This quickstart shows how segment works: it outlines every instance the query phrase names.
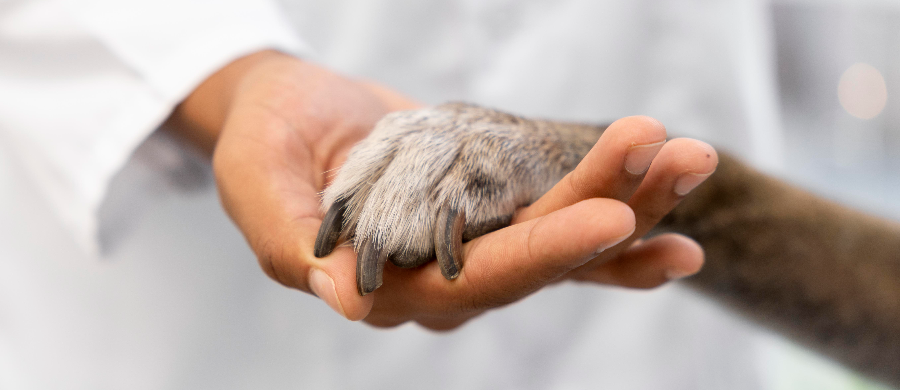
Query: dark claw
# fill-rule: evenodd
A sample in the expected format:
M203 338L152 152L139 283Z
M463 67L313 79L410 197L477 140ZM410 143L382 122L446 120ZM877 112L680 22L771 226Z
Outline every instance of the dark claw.
M462 266L462 236L465 229L466 219L465 212L456 209L450 206L449 202L445 202L440 209L434 233L436 257L443 275L446 279L451 280L458 277Z
M319 258L327 256L335 249L341 233L346 206L348 199L342 199L334 202L327 212L323 220L315 242L314 255Z
M372 292L382 285L383 270L388 256L383 250L376 249L373 242L366 240L361 247L361 251L358 255L357 266L357 285L359 294L362 296Z

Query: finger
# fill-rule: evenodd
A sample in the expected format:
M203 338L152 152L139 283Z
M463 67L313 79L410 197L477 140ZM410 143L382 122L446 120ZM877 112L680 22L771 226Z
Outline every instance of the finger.
M307 282L310 287L311 292L323 300L336 312L353 321L357 321L366 317L372 309L374 299L370 296L363 296L359 294L356 267L358 266L357 255L350 247L339 247L325 259L316 259L310 263L310 270L307 276ZM311 255L307 251L306 256ZM302 279L298 283L303 283Z
M360 296L357 290L357 255L350 247L339 247L326 257L319 260L313 256L313 240L321 222L312 216L291 221L282 226L271 226L272 235L262 245L251 245L256 253L261 267L268 276L285 286L311 293L321 299L339 314L355 322L362 319L372 310L373 298Z
M403 318L413 313L419 316L450 316L481 311L515 301L538 289L591 258L599 251L629 237L634 228L633 212L624 203L609 199L589 199L539 218L505 228L473 240L464 246L465 265L456 280L448 281L442 277L434 262L419 269L407 270L390 267L390 272L385 272L385 285L373 294L376 298L374 311L381 318Z
M689 191L708 177L714 172L718 162L717 154L711 146L703 142L691 139L681 138L671 140L664 146L657 156L640 186L628 202L629 206L634 210L636 219L636 229L633 236L607 251L588 263L584 267L594 267L611 259L637 239L647 234L667 214L676 207Z
M634 116L618 120L608 127L592 149L572 172L567 175L549 191L533 204L516 214L513 224L534 218L590 198L609 198L624 201L628 200L640 184L651 163L666 141L666 128L657 120L644 116Z
M610 199L588 199L534 220L511 226L473 241L465 253L466 264L461 273L459 283L451 298L476 310L490 308L515 301L542 287L570 270L579 266L598 252L617 243L632 234L634 227L633 211L623 203Z
M703 251L699 244L687 237L677 234L663 234L632 246L623 252L615 259L593 269L574 272L572 279L633 288L653 288L670 281L675 280L695 274L701 269L704 259Z
M639 233L645 234L676 206L694 188L712 175L718 164L718 157L714 148L708 144L694 139L681 138L671 140L658 156L659 164L651 168L642 184L628 203L636 212Z
M229 214L244 234L265 272L281 284L315 294L326 302L337 312L352 320L362 319L371 308L372 298L361 298L356 291L355 256L352 250L336 250L328 257L319 260L313 256L314 242L321 224L318 206L318 190L315 186L314 170L310 169L312 158L310 151L296 142L282 142L278 137L289 132L274 130L263 132L267 137L245 142L241 139L230 139L224 134L214 156L214 167L222 201ZM235 115L228 125L256 128L263 122L252 117L243 117Z

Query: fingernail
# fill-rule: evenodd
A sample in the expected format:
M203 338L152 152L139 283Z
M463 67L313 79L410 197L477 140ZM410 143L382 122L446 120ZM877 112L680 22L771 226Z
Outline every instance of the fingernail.
M651 144L632 146L627 153L625 159L625 170L632 174L637 175L645 173L649 168L652 161L665 143L665 141Z
M677 194L681 196L685 196L694 189L711 175L713 173L701 174L689 173L685 173L680 176L676 181L674 186L674 190Z
M629 233L618 238L616 238L605 243L595 251L595 254L599 254L608 249L620 243L633 235L635 228L633 228Z
M310 288L315 295L324 301L336 312L342 316L346 317L345 313L338 298L334 281L323 271L319 269L314 269L309 276L309 282Z
M690 276L694 275L694 272L687 272L683 270L674 269L670 269L665 271L665 277L670 281L678 280Z

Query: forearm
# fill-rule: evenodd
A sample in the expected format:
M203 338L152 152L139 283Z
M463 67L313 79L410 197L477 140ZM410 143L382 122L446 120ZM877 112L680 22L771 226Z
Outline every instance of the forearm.
M898 384L900 380L900 225L859 213L819 198L756 172L732 158L723 156L716 174L691 194L664 222L664 228L687 234L699 242L707 253L707 263L699 274L689 280L694 286L719 298L850 365Z

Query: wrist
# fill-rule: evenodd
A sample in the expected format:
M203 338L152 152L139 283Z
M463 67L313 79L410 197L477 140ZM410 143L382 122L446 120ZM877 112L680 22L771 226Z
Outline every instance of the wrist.
M272 50L262 50L237 59L222 68L206 79L177 106L166 122L167 127L190 143L198 147L211 155L232 105L238 87L247 74L253 69L263 63L283 57L288 55Z

